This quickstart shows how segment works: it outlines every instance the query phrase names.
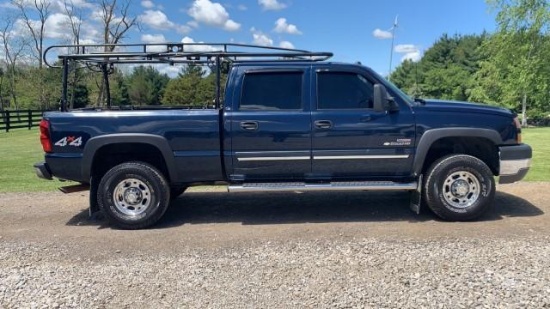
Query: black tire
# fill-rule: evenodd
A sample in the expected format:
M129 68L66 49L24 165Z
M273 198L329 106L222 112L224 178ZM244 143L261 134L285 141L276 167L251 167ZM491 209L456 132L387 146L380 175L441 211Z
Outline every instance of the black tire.
M469 221L477 218L489 210L492 206L495 193L495 183L493 174L487 165L482 161L475 157L467 155L449 155L438 160L428 169L424 184L424 199L431 210L439 217L445 220L452 221Z
M187 187L185 186L174 186L170 187L170 200L174 200L177 198L186 191Z
M97 198L100 209L111 224L123 229L139 229L151 226L155 223L163 216L169 204L170 198L170 190L169 185L164 176L154 167L146 163L140 162L127 162L116 166L110 169L101 179L98 189Z

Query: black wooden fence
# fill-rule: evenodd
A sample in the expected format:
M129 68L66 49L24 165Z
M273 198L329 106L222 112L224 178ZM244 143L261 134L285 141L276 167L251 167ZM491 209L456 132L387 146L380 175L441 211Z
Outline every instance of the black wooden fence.
M38 126L44 112L45 111L39 110L13 110L9 111L0 111L0 131L8 132L12 129L27 128L30 130L33 126L34 127Z

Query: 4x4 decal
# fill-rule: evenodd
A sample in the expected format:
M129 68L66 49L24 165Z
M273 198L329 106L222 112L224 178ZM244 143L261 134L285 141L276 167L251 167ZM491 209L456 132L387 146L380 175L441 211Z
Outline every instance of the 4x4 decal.
M82 138L80 135L79 137L73 136L68 136L61 139L54 144L56 146L64 147L68 145L69 146L73 146L78 147L82 145Z

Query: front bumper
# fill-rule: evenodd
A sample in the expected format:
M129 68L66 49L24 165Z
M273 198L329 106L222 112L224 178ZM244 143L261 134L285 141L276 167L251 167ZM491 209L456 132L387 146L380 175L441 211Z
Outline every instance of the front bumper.
M499 184L507 184L519 181L525 177L531 165L532 151L531 146L524 144L512 146L500 146L500 165Z
M53 178L49 167L47 163L45 162L41 162L34 164L35 171L38 177L43 179L52 180Z

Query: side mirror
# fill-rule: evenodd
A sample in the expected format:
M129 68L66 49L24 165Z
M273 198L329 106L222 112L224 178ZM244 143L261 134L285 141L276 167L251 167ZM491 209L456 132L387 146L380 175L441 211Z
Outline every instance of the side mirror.
M393 98L389 97L386 88L381 84L374 84L373 103L373 107L375 111L379 112L383 112L387 111L391 112L399 110L399 107Z

